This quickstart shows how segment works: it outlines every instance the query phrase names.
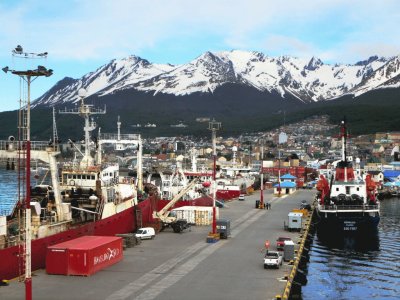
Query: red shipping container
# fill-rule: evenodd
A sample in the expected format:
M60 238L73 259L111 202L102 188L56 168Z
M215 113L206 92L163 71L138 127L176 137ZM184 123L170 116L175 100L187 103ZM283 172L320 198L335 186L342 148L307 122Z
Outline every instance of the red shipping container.
M122 260L123 254L122 237L102 236L84 236L72 240L47 247L46 264L46 272L49 274L72 275L77 275L90 276L98 271L116 263Z

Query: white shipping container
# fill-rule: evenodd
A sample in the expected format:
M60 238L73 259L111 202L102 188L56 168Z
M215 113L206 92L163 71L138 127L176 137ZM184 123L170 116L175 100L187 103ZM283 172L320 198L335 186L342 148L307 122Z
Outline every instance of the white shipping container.
M212 224L212 217L213 219L212 212L213 208L212 207L200 206L183 206L185 207L181 207L173 209L174 213L175 212L178 219L186 219L189 223L194 224L199 226L204 225L208 225ZM218 219L219 215L219 209L220 208L216 207L216 216Z
M173 210L176 214L177 219L183 219L187 220L187 222L191 224L195 224L195 211L189 207L185 207L185 209L175 209Z

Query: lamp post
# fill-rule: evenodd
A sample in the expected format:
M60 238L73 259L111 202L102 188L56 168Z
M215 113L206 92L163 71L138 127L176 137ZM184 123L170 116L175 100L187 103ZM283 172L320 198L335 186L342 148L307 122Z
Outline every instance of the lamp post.
M31 147L30 138L30 88L31 82L40 76L50 77L53 73L53 70L44 67L39 65L37 69L21 71L15 70L11 70L8 66L1 69L6 73L11 72L12 74L17 75L27 83L27 94L26 103L21 97L21 105L20 109L18 130L20 131L20 138L25 144L20 151L25 151L25 172L26 176L25 181L25 198L24 202L25 206L25 243L24 252L22 256L25 260L25 299L30 300L32 299L32 288L31 265L31 220L30 197L30 151ZM32 57L41 58L47 57L47 52L37 54L33 53L25 53L20 45L19 45L12 51L14 56L20 56L26 58ZM18 166L19 173L21 169L21 161L18 160L19 168Z
M281 168L281 155L280 155L281 153L279 148L278 153L279 164L278 169L278 197L281 197L281 180L280 176Z
M259 208L262 209L264 208L264 200L263 193L264 189L263 176L263 167L264 149L264 140L262 139L260 139L261 145L261 160L260 177L261 182L260 189L260 203Z
M209 128L207 129L211 130L212 134L212 138L213 156L213 213L212 230L212 234L216 234L216 131L220 130L221 126L221 122L217 122L213 119L209 124Z

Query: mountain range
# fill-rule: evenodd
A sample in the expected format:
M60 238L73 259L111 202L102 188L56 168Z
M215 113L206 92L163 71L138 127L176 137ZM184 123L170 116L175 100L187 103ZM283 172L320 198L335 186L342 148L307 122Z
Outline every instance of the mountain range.
M136 56L131 56L118 60L114 59L105 65L79 79L65 78L34 102L34 106L52 106L79 101L78 90L84 88L88 96L102 97L115 94L122 91L133 90L148 93L154 96L158 94L181 96L187 96L195 93L212 94L220 87L227 84L239 85L249 87L261 92L275 93L282 98L293 97L304 103L332 100L348 94L358 96L372 90L386 88L400 87L400 56L388 58L373 56L366 60L358 62L352 65L346 64L325 65L320 59L313 57L309 60L286 56L270 57L258 52L248 52L235 50L215 53L207 52L190 62L182 65L160 64L153 64L146 60Z
M400 107L400 55L389 58L374 56L354 64L325 64L316 57L306 59L287 56L271 57L259 52L234 51L206 52L190 62L183 65L155 64L137 56L130 56L119 60L115 59L78 79L65 77L39 98L32 102L32 114L40 116L32 132L38 136L51 135L51 108L75 107L80 100L80 90L84 88L86 96L85 103L107 107L107 115L100 117L96 120L103 131L115 131L118 115L125 127L121 131L132 132L132 124L157 123L157 129L134 129L146 135L196 134L209 134L206 124L195 122L196 119L205 117L214 118L222 122L226 133L266 130L285 122L296 121L312 115L327 114L335 121L347 113L349 124L353 120L357 132L397 130L400 118L396 112ZM56 123L66 135L81 134L76 125L76 117L59 115ZM10 122L0 121L0 135L9 135ZM183 122L190 126L177 128L169 125Z

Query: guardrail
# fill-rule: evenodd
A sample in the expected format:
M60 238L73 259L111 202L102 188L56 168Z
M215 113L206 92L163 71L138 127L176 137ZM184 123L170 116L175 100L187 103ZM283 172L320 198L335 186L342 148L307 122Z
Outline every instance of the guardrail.
M282 295L277 295L276 298L279 299L286 300L290 298L291 291L293 282L299 268L299 265L305 249L305 244L308 237L312 220L315 208L314 204L311 211L306 218L306 220L304 226L304 230L301 237L299 248L297 251L297 255L293 263L293 265L292 269L290 273L287 277L287 282L284 290Z

